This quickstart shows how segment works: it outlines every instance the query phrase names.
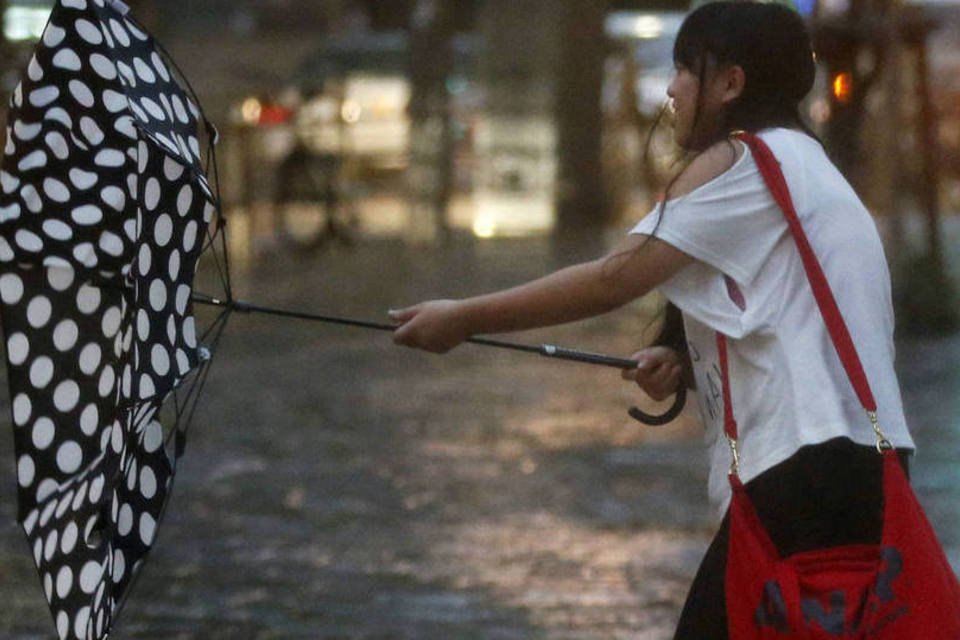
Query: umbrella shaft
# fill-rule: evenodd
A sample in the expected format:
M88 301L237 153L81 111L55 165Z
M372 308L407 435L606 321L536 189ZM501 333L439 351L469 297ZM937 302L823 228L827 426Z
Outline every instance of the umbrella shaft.
M632 369L637 367L636 361L572 349L550 344L533 345L503 341L480 337L467 338L468 343L486 346L538 354L546 357L623 369ZM238 300L221 300L206 296L194 295L192 300L196 303L227 308L233 311L248 313L259 313L267 315L322 322L392 332L396 329L397 325L388 324L335 316L322 315L258 305Z

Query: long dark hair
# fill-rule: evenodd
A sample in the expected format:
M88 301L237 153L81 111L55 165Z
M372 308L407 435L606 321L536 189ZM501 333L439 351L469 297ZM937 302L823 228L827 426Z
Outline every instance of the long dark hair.
M744 69L745 83L742 94L726 108L716 126L711 127L705 139L698 140L697 151L727 137L734 130L756 131L775 126L797 128L810 132L799 112L800 103L812 88L815 76L815 65L811 41L802 17L782 4L744 1L722 1L705 4L690 14L683 23L675 41L673 55L675 64L682 65L698 76L702 84L713 72L735 65Z
M743 92L721 113L719 123L700 122L700 107L696 112L688 151L699 152L722 140L729 140L730 134L737 130L754 132L773 127L797 128L816 138L800 114L800 104L812 88L815 77L815 64L811 40L803 20L799 14L783 5L764 2L726 0L704 4L687 16L678 33L673 50L674 63L685 67L699 78L701 86L714 72L736 65L744 70L745 82ZM681 352L687 350L680 311L668 302L660 333L654 343L671 347ZM659 207L659 215L664 215L671 188L682 173L682 169L666 186L666 193Z

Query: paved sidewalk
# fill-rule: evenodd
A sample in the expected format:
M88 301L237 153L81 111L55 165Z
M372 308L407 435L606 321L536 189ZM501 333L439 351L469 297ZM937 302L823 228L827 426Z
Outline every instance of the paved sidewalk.
M441 357L393 347L387 334L260 317L235 316L220 347L157 546L113 636L117 639L246 639L551 640L667 639L713 526L706 503L706 474L698 427L688 415L677 425L660 430L639 426L624 413L639 397L614 371L468 345ZM448 250L416 250L378 239L304 259L287 258L237 278L238 297L263 303L383 321L385 309L427 297L462 295L507 285L543 273L552 263L545 240L463 242ZM916 486L957 566L960 562L960 336L902 344L900 364L909 416L923 452L915 468ZM48 638L53 629L25 542L16 527L8 396L0 393L0 557L0 639ZM514 336L518 341L551 342L624 356L630 355L646 322L642 304L589 323Z

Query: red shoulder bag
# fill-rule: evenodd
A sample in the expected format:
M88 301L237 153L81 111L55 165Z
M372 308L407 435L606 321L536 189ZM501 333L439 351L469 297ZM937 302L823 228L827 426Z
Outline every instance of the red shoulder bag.
M881 544L842 546L780 557L758 516L738 475L737 427L731 404L726 335L717 334L725 412L725 430L733 459L729 478L732 489L730 513L730 539L725 587L730 640L960 640L960 585L935 535L904 474L894 449L879 427L874 398L851 337L821 267L800 224L778 162L764 142L754 135L738 132L737 137L749 147L771 193L783 211L797 245L815 297L839 357L874 430L878 451L883 457L884 516Z

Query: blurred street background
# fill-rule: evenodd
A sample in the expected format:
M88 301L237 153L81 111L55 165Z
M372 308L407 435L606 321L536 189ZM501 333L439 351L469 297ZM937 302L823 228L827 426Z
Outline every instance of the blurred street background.
M542 639L668 639L690 581L715 525L706 502L706 465L697 418L689 412L665 429L644 428L625 415L629 405L651 405L615 371L470 346L440 358L393 347L389 335L289 320L234 314L219 346L156 548L117 625L113 638ZM603 251L650 208L665 181L681 167L660 112L672 69L671 42L689 5L678 0L129 0L134 13L173 54L222 136L218 157L236 296L267 305L384 321L386 310L430 297L459 297L513 284ZM898 314L898 369L911 425L919 445L912 479L956 570L960 565L960 2L902 2L898 0L802 0L796 7L809 21L818 53L818 84L805 105L807 118L874 214L888 249ZM15 523L15 482L9 396L0 390L0 639L49 638L53 628L24 538ZM509 337L532 343L549 342L627 357L653 336L660 300L651 296L600 320ZM0 90L11 93L49 14L50 0L4 0Z

